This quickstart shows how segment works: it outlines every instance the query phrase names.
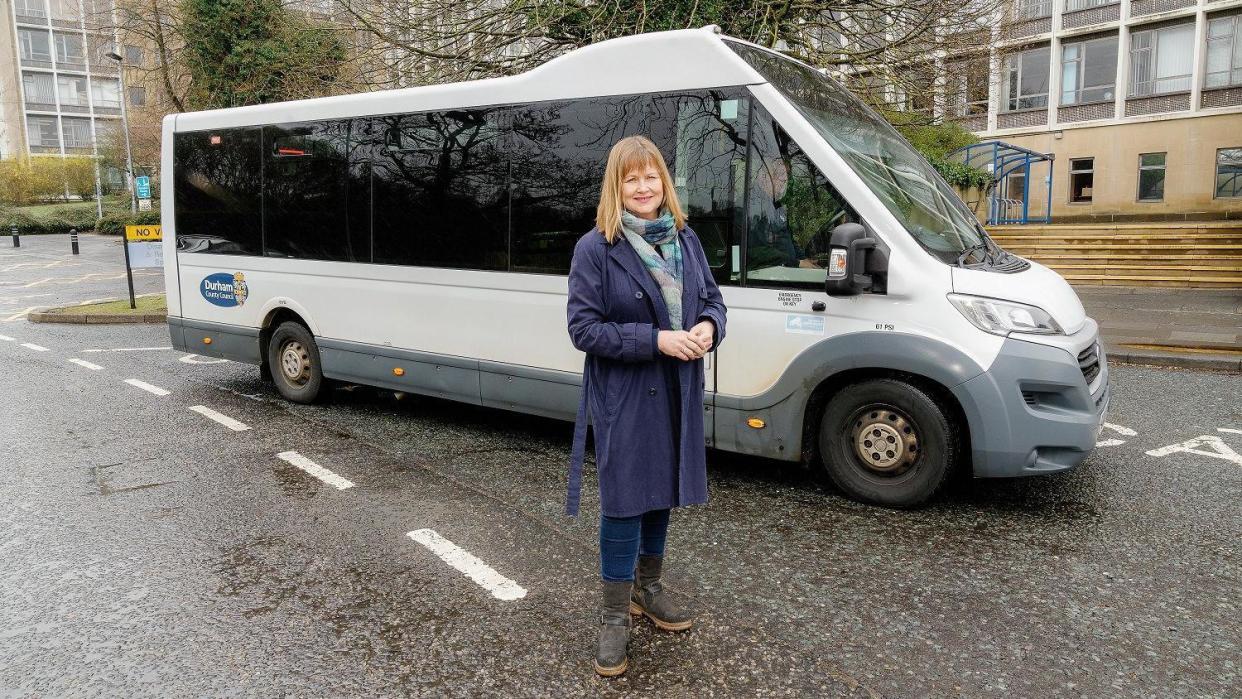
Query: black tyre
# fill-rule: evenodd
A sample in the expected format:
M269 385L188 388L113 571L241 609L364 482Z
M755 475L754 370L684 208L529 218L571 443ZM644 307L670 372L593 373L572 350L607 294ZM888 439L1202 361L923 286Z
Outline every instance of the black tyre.
M822 417L818 439L822 475L855 500L890 507L911 507L921 504L934 495L947 480L957 456L958 440L948 412L932 396L911 384L891 379L876 379L853 384L840 390L827 405Z
M316 400L324 383L318 349L312 334L305 326L292 321L282 323L274 332L268 345L267 360L271 376L279 393L288 400L300 403L310 403Z

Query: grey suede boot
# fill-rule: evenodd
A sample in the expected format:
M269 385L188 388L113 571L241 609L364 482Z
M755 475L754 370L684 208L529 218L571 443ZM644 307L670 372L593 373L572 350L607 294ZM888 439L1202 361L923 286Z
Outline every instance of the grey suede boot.
M600 628L595 665L596 674L607 677L617 676L625 672L628 666L628 660L626 652L632 622L628 612L629 600L632 583L628 581L616 582L603 581L602 585L603 589L603 604L600 611Z
M645 615L651 619L659 629L670 631L682 631L690 628L693 622L691 616L682 605L672 598L663 588L660 580L661 576L663 558L659 556L640 556L630 602L630 613L636 615Z

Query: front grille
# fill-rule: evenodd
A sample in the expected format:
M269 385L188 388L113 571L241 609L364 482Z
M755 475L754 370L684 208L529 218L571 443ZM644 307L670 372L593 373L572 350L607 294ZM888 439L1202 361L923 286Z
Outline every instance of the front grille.
M1080 368L1088 386L1093 382L1100 372L1100 368L1098 348L1098 343L1093 343L1091 346L1079 354L1077 358Z

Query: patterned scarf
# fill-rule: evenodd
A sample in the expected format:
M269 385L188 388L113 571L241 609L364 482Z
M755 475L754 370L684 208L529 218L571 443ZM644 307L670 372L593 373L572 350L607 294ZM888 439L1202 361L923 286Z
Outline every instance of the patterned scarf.
M659 287L668 311L673 330L682 330L682 308L683 262L682 252L673 217L667 209L662 209L659 218L652 220L641 219L626 210L622 210L622 231L639 256ZM654 249L656 245L660 246L663 256Z

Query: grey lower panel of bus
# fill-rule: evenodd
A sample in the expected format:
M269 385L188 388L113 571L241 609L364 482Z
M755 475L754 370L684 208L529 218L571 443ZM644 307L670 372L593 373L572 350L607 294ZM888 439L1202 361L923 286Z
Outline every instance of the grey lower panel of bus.
M259 330L254 328L186 319L169 315L168 321L171 343L175 349L204 356L223 358L244 363L260 364L262 360L259 341ZM205 337L211 339L210 344L204 342Z
M807 404L813 390L831 376L853 369L886 369L924 376L949 389L964 409L968 427L974 477L1014 477L1064 470L1077 466L1092 449L1109 400L1107 359L1100 353L1101 372L1094 395L1088 389L1075 357L1062 349L1008 338L988 371L956 349L923 336L869 332L833 337L815 345L796 358L772 388L760 395L745 397L715 394L715 444L716 448L792 461L802 458L804 432L816 439L817 425L803 431ZM761 430L748 427L747 418L762 418L766 424ZM1036 398L1034 406L1024 401L1024 392Z
M1005 477L1031 475L1067 470L1078 466L1093 448L1111 399L1107 361L1101 349L1099 357L1100 372L1094 393L1090 391L1075 358L1063 349L1007 338L997 358L987 372L953 388L952 392L962 406L970 426L975 477Z
M753 396L706 394L704 416L708 447L788 461L801 460L806 404L817 385L834 375L854 369L889 369L923 376L947 387L960 403L968 421L975 477L1020 476L1074 468L1093 447L1099 423L1109 401L1106 359L1101 355L1101 375L1095 395L1088 392L1075 359L1062 349L1009 339L988 372L955 348L922 336L888 332L867 332L829 338L797 356L769 391ZM576 415L581 381L580 374L316 337L325 377L571 421ZM169 317L173 347L188 352L255 364L261 363L258 329ZM1030 406L1023 399L1023 390L1045 398ZM746 420L756 417L767 423L761 430L749 427ZM202 336L214 339L210 345L202 344Z

